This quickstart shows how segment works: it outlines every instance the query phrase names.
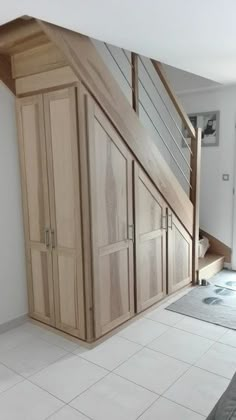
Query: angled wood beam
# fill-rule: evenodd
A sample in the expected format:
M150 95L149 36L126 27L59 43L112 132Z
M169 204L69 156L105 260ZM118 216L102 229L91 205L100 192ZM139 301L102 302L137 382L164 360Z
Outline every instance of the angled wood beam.
M183 124L187 129L189 133L190 137L196 139L196 135L195 130L188 116L182 106L179 100L175 94L168 80L167 79L165 72L161 63L155 60L152 60L153 65L169 96L173 104L183 123Z
M11 90L14 95L15 93L15 82L13 78L12 77L11 60L9 56L4 55L0 54L0 80Z
M155 143L142 125L137 115L133 110L128 101L89 38L69 30L41 21L37 21L43 30L44 30L48 37L63 53L75 74L82 82L90 93L97 101L110 120L116 128L130 149L165 199L174 212L190 234L193 235L193 206L191 202L167 163L160 153Z

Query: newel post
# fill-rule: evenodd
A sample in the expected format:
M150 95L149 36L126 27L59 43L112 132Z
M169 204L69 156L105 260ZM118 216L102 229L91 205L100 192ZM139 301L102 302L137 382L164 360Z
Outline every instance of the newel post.
M192 276L193 284L196 284L198 280L198 252L199 230L199 223L200 201L200 183L201 161L201 143L202 131L199 127L196 130L196 137L191 139L191 146L192 154L191 165L192 169L191 178L191 187L190 198L193 204L193 243L192 256L193 254L192 263Z

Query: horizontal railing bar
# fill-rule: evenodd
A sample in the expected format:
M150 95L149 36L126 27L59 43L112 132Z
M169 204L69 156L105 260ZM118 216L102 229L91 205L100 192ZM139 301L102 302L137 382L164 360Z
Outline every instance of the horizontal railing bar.
M180 154L184 160L187 166L190 170L190 171L192 170L190 165L183 153L179 145L175 139L174 136L169 128L165 122L158 109L155 104L146 88L143 83L141 79L139 77L138 79L147 95L156 111L158 114L160 118L167 130L174 142L176 146L179 151Z
M131 81L129 81L126 75L122 69L118 61L115 57L113 53L111 51L107 44L104 41L104 44L108 51L118 67L121 73L125 79L127 83L131 89L132 91L132 88ZM123 52L125 51L122 48ZM131 62L129 62L130 64L131 66ZM127 55L126 57L128 58Z
M165 102L165 101L162 96L158 90L156 85L153 80L142 59L140 55L139 58L145 70L148 75L151 82L153 86L160 98L163 104L169 115L174 123L182 138L190 153L191 155L192 153L192 151L190 147L179 126L169 109Z
M179 170L183 176L186 182L191 189L192 187L189 181L183 171L175 157L171 151L169 147L166 143L163 137L160 133L153 121L146 110L142 102L139 99L139 103L143 109L153 126L156 131L160 137L165 147L166 147L175 163Z
M170 98L183 122L187 129L190 135L190 137L196 140L196 133L194 128L190 121L188 116L181 105L179 101L175 95L168 81L167 80L162 67L161 63L155 60L151 60L155 69L159 76Z

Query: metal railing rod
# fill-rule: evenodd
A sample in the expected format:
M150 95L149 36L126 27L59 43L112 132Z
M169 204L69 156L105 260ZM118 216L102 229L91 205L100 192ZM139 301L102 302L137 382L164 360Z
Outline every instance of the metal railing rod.
M158 129L149 115L144 106L142 102L139 99L139 103L147 116L152 124L157 133L160 137L165 147L166 147L175 163L191 190L192 188L191 183L190 183L182 169L179 164L175 157L171 151L169 147L166 143L163 137L160 133Z
M111 51L108 45L104 41L104 44L110 54L120 71L127 83L131 89L132 91L132 88L131 81L129 81L126 75L120 65L118 61L115 57L113 53ZM131 63L126 55L125 53L125 55L127 58L129 62L129 63L131 67ZM126 52L122 49L124 53Z
M164 106L168 113L175 125L182 138L188 149L191 154L192 154L192 151L189 145L180 128L173 115L166 104L165 101L162 96L158 90L156 85L153 80L141 57L139 56L140 61L142 64L153 86L160 98ZM129 58L126 55L127 59Z
M155 104L149 93L140 78L138 78L138 79L144 90L146 94L151 102L153 106L160 118L162 122L166 128L168 132L175 144L179 152L186 164L190 171L192 170L190 165L183 153L180 146L179 145L175 139L174 136L166 123L163 118L161 114Z

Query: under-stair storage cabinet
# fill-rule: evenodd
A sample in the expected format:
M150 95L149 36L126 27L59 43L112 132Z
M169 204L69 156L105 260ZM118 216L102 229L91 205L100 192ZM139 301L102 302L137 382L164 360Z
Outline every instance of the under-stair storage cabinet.
M30 315L35 318L81 338L85 338L84 314L83 267L82 252L80 187L76 99L76 88L72 87L17 100L21 163L25 226L26 251L27 257Z
M166 243L167 215L166 217L167 206L164 200L140 167L135 163L134 177L135 197L135 228L136 236L135 240L136 256L136 301L137 313L152 305L162 299L166 293L166 258L167 252L166 247Z
M104 334L133 316L134 312L134 274L133 269L134 247L133 202L132 163L132 155L119 135L100 108L99 108L91 98L88 102L87 114L89 121L87 136L89 168L91 211L93 270L93 287L95 334L96 338Z

